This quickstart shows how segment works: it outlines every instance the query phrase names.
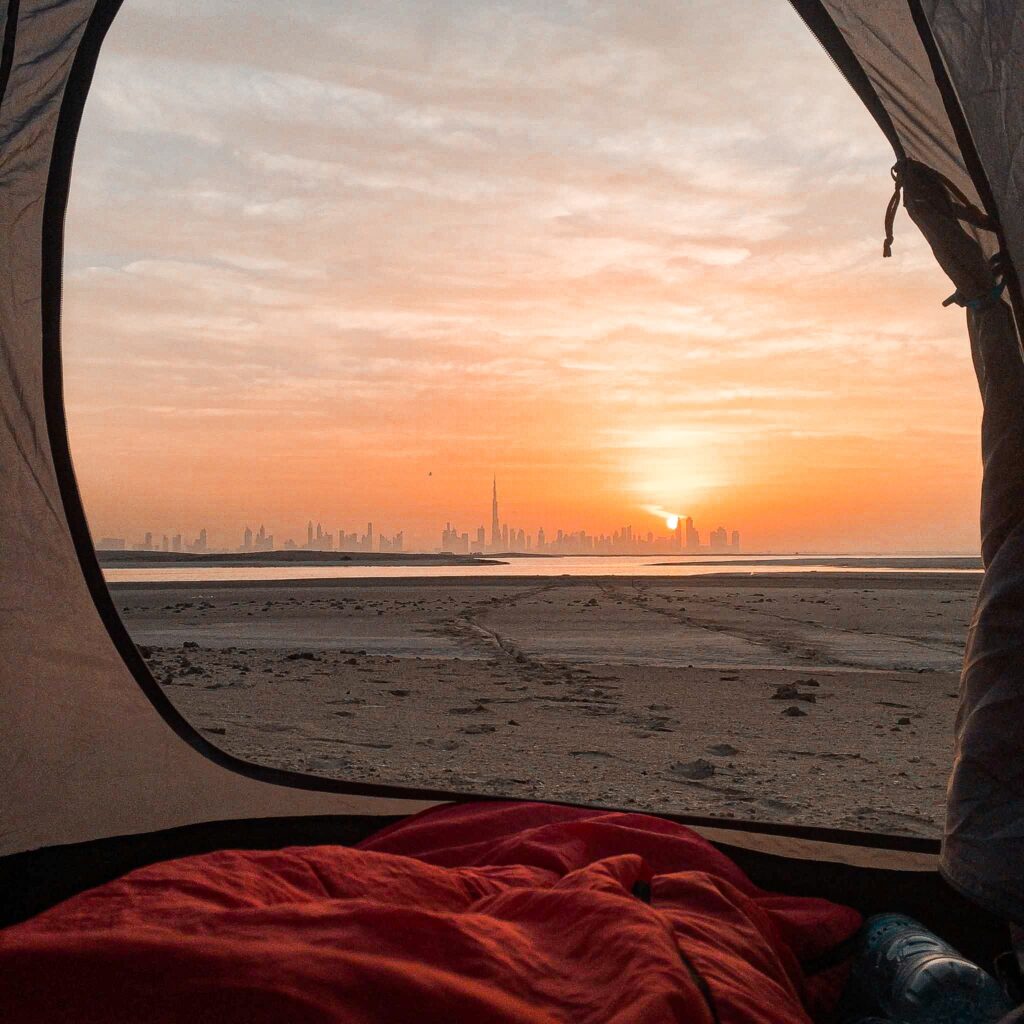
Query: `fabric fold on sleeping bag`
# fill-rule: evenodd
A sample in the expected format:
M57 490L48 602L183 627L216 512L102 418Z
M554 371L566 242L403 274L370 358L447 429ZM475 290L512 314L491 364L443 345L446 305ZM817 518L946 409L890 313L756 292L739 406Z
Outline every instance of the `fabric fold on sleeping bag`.
M401 822L353 849L329 846L263 851L223 851L144 867L0 933L0 1018L7 1022L215 1022L219 1024L420 1022L520 1024L805 1023L827 1012L837 994L842 968L807 978L799 965L821 957L850 937L861 922L856 911L824 901L768 894L755 887L732 862L690 829L649 816L510 802L440 807Z

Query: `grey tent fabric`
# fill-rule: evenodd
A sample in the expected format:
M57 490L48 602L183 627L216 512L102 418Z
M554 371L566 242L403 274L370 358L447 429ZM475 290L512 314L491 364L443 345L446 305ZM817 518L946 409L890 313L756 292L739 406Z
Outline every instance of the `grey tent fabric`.
M1024 720L1024 646L1021 628L1024 598L1024 369L1009 308L994 297L995 276L980 245L963 229L946 187L925 170L913 171L905 184L906 207L960 294L979 305L966 311L973 360L983 401L982 452L984 469L981 514L982 553L985 575L969 631L956 724L956 748L948 795L947 824L940 869L957 887L981 905L1024 924L1024 878L1021 873L1024 838L1024 760L1021 756L1021 724Z
M1019 207L1012 194L997 193L1005 202L994 202L988 188L976 181L970 165L972 154L965 154L957 125L952 121L942 89L936 79L932 58L922 39L922 31L937 48L944 43L960 51L963 43L953 44L949 30L937 37L935 22L949 27L951 11L956 10L960 19L975 23L984 15L968 11L977 3L936 3L921 5L912 0L905 3L863 3L858 0L824 0L822 6L826 8L865 72L890 119L901 147L896 158L915 160L945 176L977 210L996 215L990 204L1008 212L1000 221L1020 225ZM1016 116L1023 83L1016 83L1017 109L1008 94L979 100L978 106L985 108L989 124ZM968 227L989 257L1001 248L995 232ZM994 64L1007 79L1013 73L1002 68L1000 56L992 54ZM978 169L989 179L994 176L987 160ZM998 159L999 142L992 138L992 157ZM978 137L973 119L970 126L975 149ZM1012 2L995 6L1012 7ZM979 130L985 119L978 118ZM927 16L924 6L933 9ZM1011 142L1003 135L1004 146ZM960 52L958 61L967 56ZM999 136L998 130L987 134Z
M1024 313L1018 270L1024 263L1024 16L1016 0L909 0L905 3L864 3L859 0L823 0L821 6L831 15L890 118L901 149L895 155L903 166L909 208L961 295L971 299L990 292L996 282L987 261L1001 250L1007 258L1006 288L1001 302L968 312L968 325L985 408L983 431L984 479L981 528L986 573L969 634L956 728L956 754L948 792L942 870L951 883L992 910L1024 923L1024 734L1024 526L1024 372L1019 351ZM939 173L961 192L969 205L993 219L988 228L964 220L963 210L953 214L948 191L913 174L914 161Z
M0 657L0 854L218 819L324 813L402 814L425 803L297 789L211 760L196 742L171 728L143 687L144 667L131 669L86 569L91 554L62 453L50 446L62 423L59 377L59 230L63 199L58 173L74 137L58 131L63 112L82 102L95 49L119 0L8 0L4 69L10 72L0 107ZM998 224L999 232L965 224L947 209L949 196L907 164L911 206L944 265L968 299L985 293L993 279L986 260L1003 244L1013 264L1024 264L1024 184L1022 20L1015 0L792 0L809 24L821 18L844 46L840 67L849 59L890 126L898 157L937 171ZM1024 736L1017 725L1024 684L1018 580L1024 580L1024 529L1021 525L1021 370L1006 299L1018 295L1013 274L1003 300L968 315L986 405L984 542L988 571L968 645L944 858L946 875L967 893L1024 921L1020 879L1024 873Z
M1017 268L1024 267L1024 13L1018 0L966 0L955 4L930 0L922 4L963 112L997 207L1008 253Z

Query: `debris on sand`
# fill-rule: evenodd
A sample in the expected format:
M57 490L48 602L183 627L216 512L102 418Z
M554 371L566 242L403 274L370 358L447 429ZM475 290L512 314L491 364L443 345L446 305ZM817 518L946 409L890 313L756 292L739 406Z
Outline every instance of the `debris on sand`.
M477 724L464 727L459 730L462 733L469 735L478 735L492 733L496 731L496 727L492 725L482 724Z
M808 693L801 692L795 684L783 684L776 687L776 688L770 699L777 700L797 700L809 703L816 703L816 695Z
M708 753L718 756L731 756L739 753L739 749L728 743L717 743L706 748Z
M700 780L708 778L714 775L716 770L714 765L705 759L699 758L690 762L676 762L669 767L670 774L689 780Z

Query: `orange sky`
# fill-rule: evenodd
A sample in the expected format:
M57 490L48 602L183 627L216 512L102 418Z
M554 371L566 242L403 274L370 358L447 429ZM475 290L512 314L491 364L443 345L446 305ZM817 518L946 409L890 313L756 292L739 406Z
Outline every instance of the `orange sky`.
M938 305L951 290L902 211L893 260L880 259L882 214L890 191L887 144L786 2L411 3L201 4L186 22L170 0L129 0L114 26L87 106L69 208L65 330L71 446L95 536L209 530L213 543L236 546L245 523L299 538L310 516L328 528L402 530L417 546L434 547L446 519L468 532L489 521L490 474L498 473L504 517L525 529L663 529L646 506L692 515L700 528L739 528L747 550L977 550L978 409L962 315Z

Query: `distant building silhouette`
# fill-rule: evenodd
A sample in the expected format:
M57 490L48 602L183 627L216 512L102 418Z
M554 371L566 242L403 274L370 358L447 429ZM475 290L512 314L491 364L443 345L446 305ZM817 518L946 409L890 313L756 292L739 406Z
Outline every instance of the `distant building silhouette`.
M491 545L493 550L498 550L502 545L502 533L499 514L498 502L496 484L496 474L492 482L492 514L491 537Z
M685 528L686 550L693 551L699 550L700 544L699 532L695 529L692 517L687 517L685 521Z

